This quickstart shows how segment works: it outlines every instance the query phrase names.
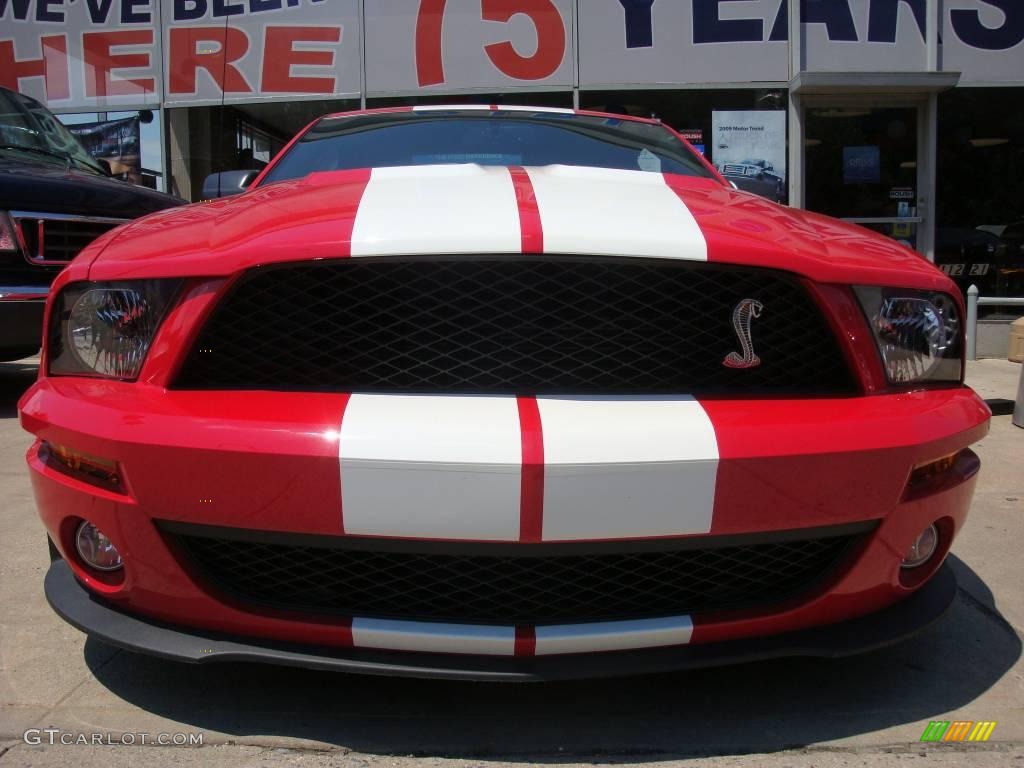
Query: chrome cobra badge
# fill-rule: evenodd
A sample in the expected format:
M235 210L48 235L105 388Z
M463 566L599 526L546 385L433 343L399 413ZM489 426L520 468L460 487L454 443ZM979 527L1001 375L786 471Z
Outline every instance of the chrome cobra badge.
M760 317L764 308L762 303L754 299L747 298L740 301L733 310L732 319L734 331L741 346L742 354L731 352L723 359L723 365L730 368L743 369L758 367L761 363L760 358L754 353L751 329L752 320Z

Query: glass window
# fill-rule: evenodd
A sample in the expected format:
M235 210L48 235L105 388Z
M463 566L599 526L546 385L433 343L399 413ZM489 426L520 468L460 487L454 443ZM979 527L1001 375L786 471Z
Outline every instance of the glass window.
M679 132L728 179L737 186L777 202L786 202L788 198L786 141L788 93L783 89L738 89L635 90L584 91L580 93L581 109L658 118ZM723 128L735 127L728 140L722 141L714 133L716 126L723 135Z
M409 106L434 105L450 104L455 105L493 104L569 108L573 108L573 94L567 91L544 92L532 91L523 92L434 95L424 95L404 97L371 98L367 100L367 109Z
M318 123L272 168L266 182L302 177L314 171L393 166L466 163L507 166L540 166L558 164L682 174L708 177L712 175L688 147L671 132L658 124L560 113L523 111L454 110L446 111L381 113L362 116L328 117Z
M1024 88L958 88L939 95L937 181L936 263L954 278L965 292L973 282L984 296L1024 296L1024 112L1021 108ZM1019 308L982 307L979 311L1016 316L1020 314Z
M59 120L75 134L92 157L106 161L110 166L113 176L165 192L161 138L160 110L141 110L98 113L59 114Z
M75 136L39 102L22 94L6 90L0 90L0 150L16 155L28 156L97 173L103 173L101 165L85 149Z
M170 192L188 200L201 200L203 181L211 174L224 171L243 170L262 170L277 153L303 128L324 114L359 109L358 99L340 100L309 100L279 101L221 106L167 108L168 133L167 142L170 167Z

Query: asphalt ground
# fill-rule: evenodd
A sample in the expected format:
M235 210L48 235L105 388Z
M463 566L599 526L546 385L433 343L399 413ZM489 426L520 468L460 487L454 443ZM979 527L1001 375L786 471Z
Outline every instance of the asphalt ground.
M1013 426L1009 414L994 417L990 435L975 448L984 461L971 516L950 557L961 586L955 606L939 624L903 644L855 658L839 660L788 659L712 670L615 680L529 685L477 684L361 677L241 664L201 667L175 664L123 652L88 639L55 616L44 601L41 581L49 563L43 529L37 520L23 455L31 440L16 422L16 399L36 375L30 363L0 364L0 689L0 766L285 766L395 766L399 768L455 768L534 764L639 764L719 766L1014 766L1024 768L1024 664L1021 660L1024 621L1024 430ZM924 745L918 740L931 720L985 720L997 722L988 743ZM1014 399L1020 367L1003 361L982 361L969 366L969 383L993 402ZM202 746L152 746L161 734L202 737Z

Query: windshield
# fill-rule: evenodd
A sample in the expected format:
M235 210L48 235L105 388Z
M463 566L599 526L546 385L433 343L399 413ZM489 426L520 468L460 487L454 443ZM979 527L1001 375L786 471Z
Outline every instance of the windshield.
M100 174L104 173L101 167L86 151L75 137L40 103L21 94L0 88L0 150L5 152L20 153L40 160L75 166Z
M471 163L494 166L540 166L559 164L713 177L694 152L665 126L629 120L565 113L457 110L440 112L408 112L326 117L315 124L273 167L263 183L303 177L313 172L373 167Z

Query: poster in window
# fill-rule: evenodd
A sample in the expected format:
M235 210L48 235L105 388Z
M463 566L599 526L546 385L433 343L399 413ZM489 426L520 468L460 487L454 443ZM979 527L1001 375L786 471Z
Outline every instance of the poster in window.
M105 160L109 163L113 176L138 184L142 184L140 145L140 121L138 117L68 125L68 130L75 134L92 157Z
M843 146L843 184L878 184L880 180L881 163L879 146L875 145L868 146Z
M712 161L723 176L742 190L748 191L782 204L787 200L786 170L786 110L752 110L747 111L713 111L712 116L712 139L710 147Z

